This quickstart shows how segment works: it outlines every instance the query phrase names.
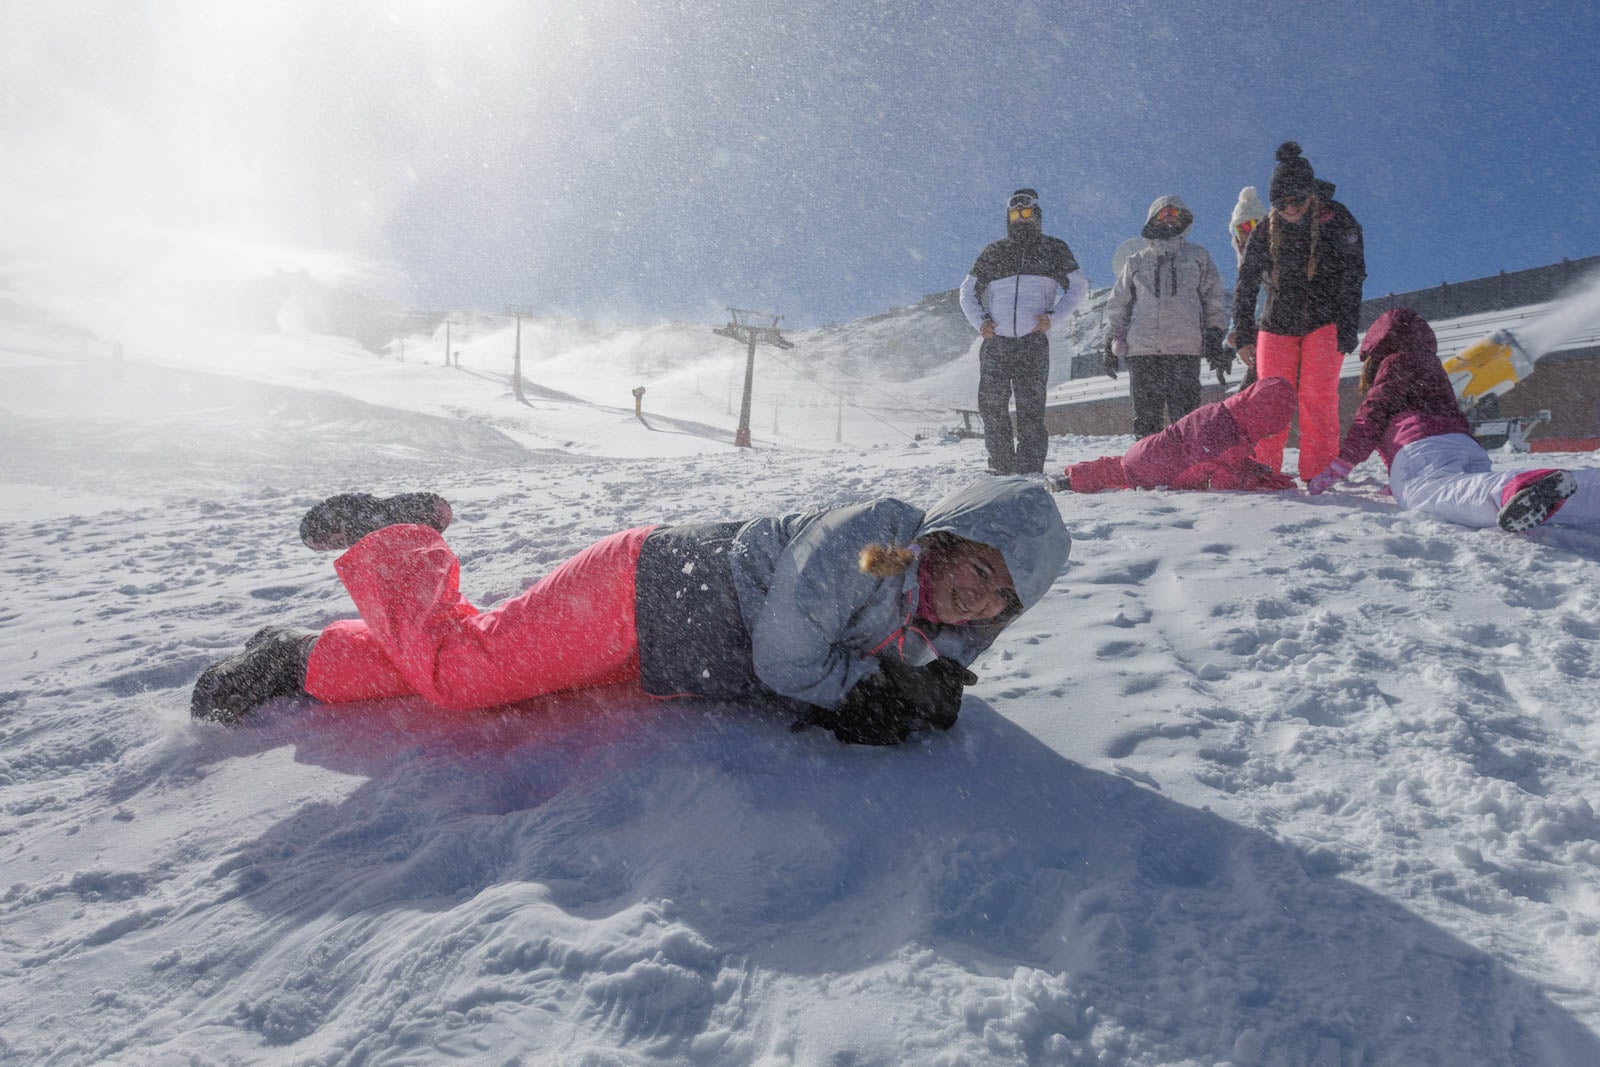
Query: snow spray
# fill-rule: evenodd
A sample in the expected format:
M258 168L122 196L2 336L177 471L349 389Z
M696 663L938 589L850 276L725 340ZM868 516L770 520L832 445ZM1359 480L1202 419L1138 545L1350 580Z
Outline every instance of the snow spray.
M1600 330L1600 272L1571 292L1557 299L1546 313L1529 324L1518 329L1518 337L1535 359L1552 350L1562 343L1589 331Z

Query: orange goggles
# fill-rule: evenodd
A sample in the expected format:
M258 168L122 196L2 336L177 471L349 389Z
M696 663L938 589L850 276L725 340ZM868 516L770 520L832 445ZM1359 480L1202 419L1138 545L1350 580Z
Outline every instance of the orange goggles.
M1038 211L1036 207L1030 206L1023 207L1013 207L1008 210L1008 218L1012 221L1024 221L1038 218Z
M1180 212L1177 207L1169 205L1158 210L1154 216L1155 221L1165 222L1176 221L1180 216Z

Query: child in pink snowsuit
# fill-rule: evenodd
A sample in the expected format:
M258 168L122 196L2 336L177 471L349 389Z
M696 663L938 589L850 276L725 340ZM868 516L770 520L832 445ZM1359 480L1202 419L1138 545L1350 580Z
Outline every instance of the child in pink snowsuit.
M891 498L749 521L638 527L609 535L567 560L521 595L482 611L461 594L459 561L441 536L452 516L445 500L427 492L382 499L361 493L331 497L307 512L300 536L314 550L344 550L334 565L360 616L311 632L269 626L250 638L243 653L209 667L195 683L191 715L234 726L276 697L308 696L332 704L415 695L452 710L486 708L589 687L631 684L651 695L779 706L854 743L894 744L922 725L953 725L969 664L1023 611L1041 599L1067 559L1071 541L1053 499L1036 480L1013 477L984 480L949 494L927 510Z
M1495 470L1486 452L1473 437L1438 355L1435 335L1428 323L1411 309L1386 311L1367 331L1361 349L1363 399L1336 458L1308 483L1313 496L1326 491L1377 450L1388 468L1391 493L1401 507L1471 527L1499 526L1513 533L1546 522L1600 527L1600 469Z
M1294 480L1253 459L1256 444L1287 428L1296 404L1294 388L1284 379L1269 377L1258 381L1225 400L1200 407L1159 432L1139 440L1123 457L1106 457L1067 466L1061 479L1052 479L1052 488L1084 493L1116 489L1169 487L1174 489L1269 491L1294 488Z

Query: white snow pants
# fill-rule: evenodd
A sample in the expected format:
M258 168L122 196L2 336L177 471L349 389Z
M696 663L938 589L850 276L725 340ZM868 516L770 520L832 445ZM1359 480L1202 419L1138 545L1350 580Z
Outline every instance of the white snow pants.
M1391 492L1399 506L1470 527L1495 527L1504 488L1523 470L1517 469L1494 470L1486 452L1472 437L1461 434L1443 434L1422 439L1404 446L1396 455L1389 471ZM1600 527L1600 468L1562 468L1570 470L1578 484L1578 490L1548 521L1552 524Z

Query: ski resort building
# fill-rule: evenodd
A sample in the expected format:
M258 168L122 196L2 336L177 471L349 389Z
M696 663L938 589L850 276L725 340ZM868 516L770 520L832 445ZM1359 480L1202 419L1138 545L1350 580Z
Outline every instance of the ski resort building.
M1548 314L1563 296L1600 277L1600 255L1405 293L1364 300L1361 317L1363 330L1386 310L1409 306L1429 321L1438 336L1440 358L1445 360L1499 328L1515 332ZM1590 326L1538 358L1534 371L1498 400L1500 416L1516 430L1520 423L1532 451L1567 451L1600 449L1600 327ZM1046 421L1052 434L1127 434L1133 422L1126 373L1114 381L1103 375L1098 348L1092 354L1074 357L1073 378L1050 392ZM1340 394L1341 420L1347 428L1359 403L1360 360L1353 353L1343 366ZM1504 428L1485 422L1477 430L1486 447L1498 447L1508 440ZM1204 401L1221 399L1222 389L1211 379L1204 390ZM1243 368L1236 365L1230 385L1236 385Z

